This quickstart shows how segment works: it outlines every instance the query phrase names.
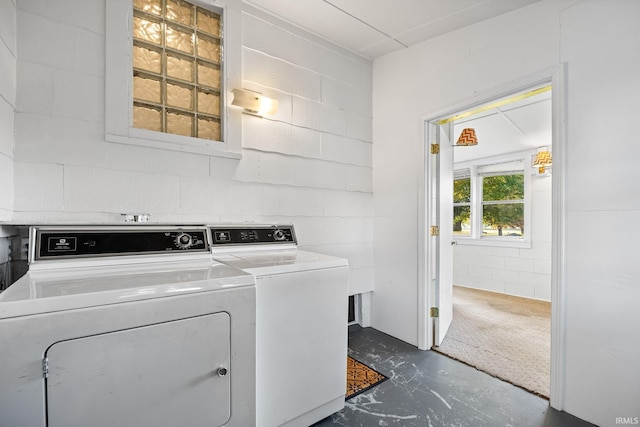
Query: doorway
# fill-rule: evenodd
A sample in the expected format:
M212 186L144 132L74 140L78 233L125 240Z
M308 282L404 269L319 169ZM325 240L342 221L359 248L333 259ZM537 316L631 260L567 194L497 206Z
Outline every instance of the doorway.
M421 230L425 232L419 250L421 256L419 297L419 348L428 350L434 343L439 344L444 338L451 320L452 304L451 292L452 286L452 247L453 199L452 195L453 181L453 146L455 137L452 124L460 113L477 112L488 105L539 88L551 85L553 164L551 287L550 294L553 304L551 320L551 376L550 403L553 408L562 409L564 405L562 376L565 345L563 317L564 297L564 227L566 212L564 201L564 181L566 143L565 126L566 109L565 104L565 66L559 66L482 96L482 102L464 103L441 114L435 114L425 118L425 143L423 195L421 217Z

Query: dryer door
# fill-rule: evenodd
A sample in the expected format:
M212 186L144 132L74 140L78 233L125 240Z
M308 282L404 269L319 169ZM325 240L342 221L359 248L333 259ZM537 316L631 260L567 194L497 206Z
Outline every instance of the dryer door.
M46 382L48 427L125 426L137 427L218 426L226 423L230 416L230 319L227 313L212 314L54 343L47 351L48 373Z

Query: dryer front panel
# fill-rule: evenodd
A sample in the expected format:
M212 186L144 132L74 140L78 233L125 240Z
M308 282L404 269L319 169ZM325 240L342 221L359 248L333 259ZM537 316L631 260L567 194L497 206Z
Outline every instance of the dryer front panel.
M224 425L230 419L230 317L226 312L222 312L58 342L49 347L46 353L47 373L46 386L48 427L115 427L170 427L185 425L192 427Z

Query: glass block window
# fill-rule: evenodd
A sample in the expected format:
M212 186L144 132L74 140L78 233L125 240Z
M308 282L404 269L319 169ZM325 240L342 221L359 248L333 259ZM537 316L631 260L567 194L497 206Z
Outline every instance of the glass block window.
M137 128L218 141L222 141L222 120L223 114L222 89L222 15L181 0L133 0L133 126Z

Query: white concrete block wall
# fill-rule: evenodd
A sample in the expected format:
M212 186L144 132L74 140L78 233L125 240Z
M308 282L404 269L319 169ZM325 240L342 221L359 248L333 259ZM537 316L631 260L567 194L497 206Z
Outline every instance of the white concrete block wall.
M14 197L14 146L15 142L14 131L17 79L16 69L17 63L17 54L16 7L15 0L0 2L0 221L10 221L13 215ZM9 260L10 256L10 237L14 234L12 228L0 225L0 290L8 286L11 281Z
M424 118L466 102L481 101L481 95L564 63L567 68L568 148L567 183L566 297L563 315L566 323L565 368L560 377L566 379L564 394L556 397L565 411L598 425L615 426L617 417L639 417L640 387L640 343L638 339L640 283L637 255L638 228L633 226L640 213L639 184L637 162L640 146L634 142L636 109L633 104L640 94L640 26L636 25L640 12L640 1L544 0L530 6L376 59L374 63L374 237L375 287L372 318L374 328L417 344L417 284L417 221L419 170ZM533 271L519 273L522 279L537 284L536 274L549 268L544 259L533 258ZM547 250L534 245L531 253Z
M531 181L532 190L531 207L531 224L527 232L531 234L531 248L514 248L489 246L457 245L453 248L454 258L453 281L457 285L523 297L551 301L551 239L552 235L551 206L551 177L534 177Z
M104 136L105 0L88 2L74 1L53 5L45 0L17 2L17 67L18 73L15 124L15 201L13 220L19 222L121 222L121 212L150 213L152 221L173 222L292 222L296 227L301 245L329 254L343 255L350 258L352 290L360 292L372 290L372 100L371 63L242 3L242 86L279 99L279 113L265 118L242 115L243 148L241 160L170 151L106 142Z
M17 61L16 8L15 0L11 0L0 3L0 184L0 221L7 221L11 219L13 207L14 185L13 171L14 155L14 129L17 81L16 68Z

